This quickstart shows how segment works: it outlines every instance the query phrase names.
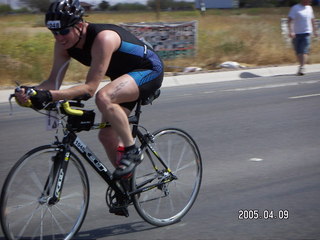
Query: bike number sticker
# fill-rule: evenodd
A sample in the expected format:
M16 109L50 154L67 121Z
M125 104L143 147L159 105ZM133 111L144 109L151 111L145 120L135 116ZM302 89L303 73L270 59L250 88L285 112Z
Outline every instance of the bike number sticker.
M53 112L49 112L48 110L47 114L48 113L46 120L46 130L48 131L57 129L58 125L58 122L57 113Z
M55 20L51 21L47 21L47 28L52 29L57 29L61 28L61 24L60 20Z

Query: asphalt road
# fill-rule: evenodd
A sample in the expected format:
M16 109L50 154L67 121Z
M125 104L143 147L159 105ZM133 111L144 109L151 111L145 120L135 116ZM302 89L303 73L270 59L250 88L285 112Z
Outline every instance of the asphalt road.
M168 227L156 228L142 221L132 206L129 218L109 215L104 198L106 187L96 174L87 167L90 177L91 189L91 201L86 219L76 239L253 239L320 239L320 185L320 72L301 77L291 75L262 78L253 78L245 80L186 86L163 89L161 97L151 106L144 107L142 119L142 124L149 129L171 126L179 127L189 132L199 145L203 160L204 171L202 188L194 206L181 222ZM15 106L13 116L9 116L9 105L0 103L0 124L1 132L0 147L1 159L0 184L2 185L7 172L19 157L33 147L52 142L53 133L44 131L44 118L27 109L19 108ZM82 138L103 159L104 153L96 137L97 132L81 133ZM259 219L247 219L255 212L259 213Z

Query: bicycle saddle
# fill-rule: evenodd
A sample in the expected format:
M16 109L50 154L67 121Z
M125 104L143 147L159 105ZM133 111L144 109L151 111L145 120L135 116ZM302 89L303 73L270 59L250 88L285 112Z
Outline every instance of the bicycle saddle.
M160 96L161 91L162 90L158 89L148 97L144 99L141 99L141 105L145 105L152 104L152 102Z

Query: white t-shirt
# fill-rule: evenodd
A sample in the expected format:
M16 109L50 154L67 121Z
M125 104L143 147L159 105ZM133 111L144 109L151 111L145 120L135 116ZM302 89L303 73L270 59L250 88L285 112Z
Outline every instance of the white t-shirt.
M313 8L309 5L305 6L300 4L295 4L290 10L288 17L292 19L293 21L295 34L312 33L313 28L312 27L312 21L311 21L314 17Z

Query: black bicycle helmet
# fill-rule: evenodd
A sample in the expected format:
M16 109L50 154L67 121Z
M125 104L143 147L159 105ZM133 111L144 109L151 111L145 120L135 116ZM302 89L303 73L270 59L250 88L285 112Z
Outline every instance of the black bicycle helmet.
M49 8L46 14L45 19L45 23L48 29L53 30L58 30L66 28L73 26L79 22L82 21L82 18L84 14L84 9L81 5L79 1L80 0L56 0L58 1L52 3Z

